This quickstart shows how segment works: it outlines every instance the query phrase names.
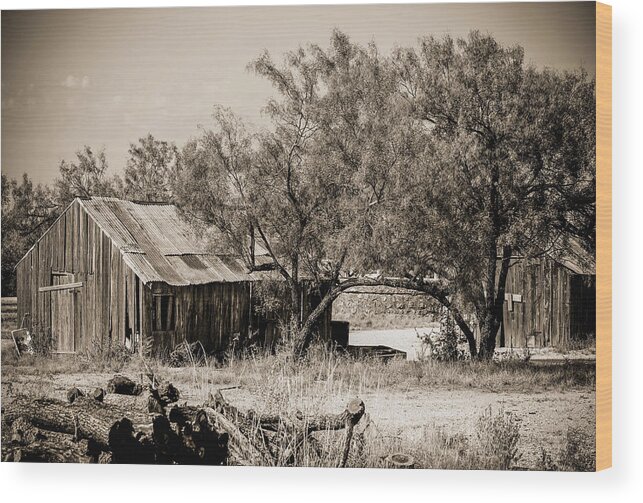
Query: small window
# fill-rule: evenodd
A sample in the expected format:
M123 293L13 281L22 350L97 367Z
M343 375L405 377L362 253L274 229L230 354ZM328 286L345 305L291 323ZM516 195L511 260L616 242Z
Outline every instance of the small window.
M174 299L174 295L154 295L153 310L153 327L154 331L171 331L175 329Z

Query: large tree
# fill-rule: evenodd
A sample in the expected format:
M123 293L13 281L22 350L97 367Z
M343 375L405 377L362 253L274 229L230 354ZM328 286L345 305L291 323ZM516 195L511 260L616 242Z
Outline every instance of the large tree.
M468 339L472 356L489 359L494 352L496 335L502 321L506 277L513 253L531 256L564 248L569 237L581 238L589 250L593 248L595 219L595 140L594 83L584 72L562 73L525 66L522 47L504 47L491 37L473 31L466 40L424 38L417 49L399 49L394 56L401 93L418 125L424 129L424 142L414 166L396 189L396 209L378 229L384 268L408 274L411 270L418 281L435 272L446 282L438 296L457 316L456 321ZM473 334L473 323L477 321L482 338L477 349ZM473 312L476 317L465 319L462 312Z
M216 126L184 149L182 156L184 165L178 199L181 206L196 221L214 225L225 234L233 247L246 257L250 239L256 239L267 251L274 268L281 275L290 295L290 328L296 354L302 355L311 341L315 324L328 306L341 292L352 286L373 283L371 278L341 274L354 265L361 265L360 248L370 240L374 208L383 202L388 182L409 151L407 129L399 127L400 111L394 75L374 46L364 48L351 43L343 33L334 32L329 49L312 46L286 54L283 64L278 64L266 53L250 64L251 69L271 82L279 95L265 106L273 125L270 131L252 135L245 130L243 123L228 110L216 108L214 115ZM321 299L319 306L308 316L301 318L301 292L307 286L316 289Z

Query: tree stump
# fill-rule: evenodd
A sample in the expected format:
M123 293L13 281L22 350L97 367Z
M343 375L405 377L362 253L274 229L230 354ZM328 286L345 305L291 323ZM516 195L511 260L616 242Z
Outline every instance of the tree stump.
M411 469L415 468L415 461L412 456L401 453L394 453L386 456L385 460L389 468L407 469Z

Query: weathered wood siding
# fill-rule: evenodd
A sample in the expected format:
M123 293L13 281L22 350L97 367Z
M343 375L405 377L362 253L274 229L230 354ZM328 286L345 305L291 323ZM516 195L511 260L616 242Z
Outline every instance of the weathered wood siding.
M145 288L143 293L146 317L143 346L159 357L166 354L178 344L184 341L190 342L200 341L207 352L216 353L226 350L237 336L247 337L251 332L258 331L256 342L261 345L266 344L270 345L278 334L278 325L267 323L256 314L255 305L257 301L252 294L252 282L233 282L175 287L160 283L153 284L151 288ZM154 330L155 316L159 316L154 307L155 296L170 295L173 299L175 326L171 331ZM326 340L330 340L331 332L332 305L322 317L317 326L318 335ZM308 292L303 294L303 316L307 316L319 303L319 297Z
M154 284L151 289L146 287L143 292L146 317L143 345L152 349L156 355L166 353L182 341L194 342L200 340L207 352L216 352L226 349L236 334L247 335L251 325L250 296L251 282L240 282L238 283L216 283L201 285L174 287L161 283ZM154 331L154 316L159 316L154 307L155 295L171 295L173 299L175 326L171 331Z
M574 340L586 336L595 323L595 308L591 307L595 300L595 288L592 280L579 280L579 276L550 258L545 257L537 259L518 259L512 262L507 276L506 293L521 295L522 301L510 303L505 299L503 314L503 326L498 336L498 345L506 347L564 347Z
M89 216L76 200L40 239L17 266L17 282L18 314L20 321L28 313L26 320L27 326L38 333L50 334L52 325L52 296L53 292L39 292L38 288L57 284L58 274L66 273L76 282L82 282L83 286L72 292L75 318L75 352L99 351L104 350L117 343L124 343L126 330L124 313L125 303L125 291L135 291L135 276L123 261L119 250L115 247L110 239ZM134 319L130 316L128 330L135 333ZM58 346L54 340L54 350Z

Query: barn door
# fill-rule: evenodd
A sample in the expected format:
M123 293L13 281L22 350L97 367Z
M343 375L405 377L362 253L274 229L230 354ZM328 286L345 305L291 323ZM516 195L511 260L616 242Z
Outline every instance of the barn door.
M55 290L51 290L51 306L52 312L51 316L52 330L52 335L55 346L54 350L58 353L74 353L76 350L75 344L76 334L76 315L75 317L76 288L70 286L70 288ZM53 277L53 286L69 284L73 284L73 274L59 274Z

